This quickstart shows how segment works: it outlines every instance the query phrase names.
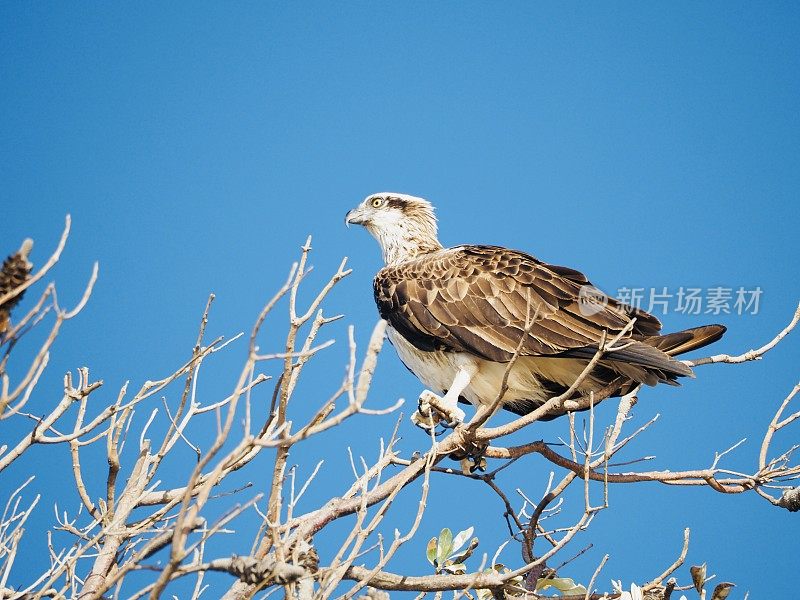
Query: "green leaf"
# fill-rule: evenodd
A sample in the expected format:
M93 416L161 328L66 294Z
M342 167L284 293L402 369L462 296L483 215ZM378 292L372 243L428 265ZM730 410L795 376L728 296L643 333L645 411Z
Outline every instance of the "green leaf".
M536 586L537 591L543 590L552 587L563 593L583 594L587 593L585 587L580 584L576 584L572 578L542 578L537 581Z
M462 551L457 553L454 552L451 556L451 560L455 563L456 562L462 562L469 558L477 547L479 543L478 537L473 537L468 546Z
M455 564L447 564L440 570L454 574L464 574L466 571L466 566L462 563Z
M437 539L434 537L430 539L427 545L426 552L426 557L429 563L435 566L436 553L437 545Z
M451 530L448 527L441 530L437 543L436 552L436 558L439 565L443 564L449 556L452 550L453 544L453 538Z
M481 600L489 600L493 598L493 595L492 590L486 589L478 589L477 592L478 598Z
M455 537L452 542L452 551L453 553L457 552L472 535L475 527L469 527L469 528L459 532Z

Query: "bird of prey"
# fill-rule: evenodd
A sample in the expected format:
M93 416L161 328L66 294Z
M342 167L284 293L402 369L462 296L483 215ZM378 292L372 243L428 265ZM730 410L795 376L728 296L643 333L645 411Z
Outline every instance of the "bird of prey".
M622 381L616 396L641 384L676 383L677 377L694 376L690 367L672 357L707 345L723 337L724 325L708 325L661 336L659 320L646 312L602 295L602 302L587 302L587 298L598 292L580 271L545 263L524 252L495 246L467 245L444 248L437 239L437 222L432 205L424 199L399 193L373 193L346 215L346 223L363 225L380 244L385 265L374 277L374 294L380 316L388 322L387 333L401 360L430 390L444 395L443 402L458 421L466 414L456 407L458 401L492 406L501 391L508 364L512 362L501 407L522 416L534 410L549 399L567 392L594 356L603 340L610 340L628 328L612 351L607 351L574 392L574 397L585 396L615 381ZM566 409L545 415L546 421L565 413Z

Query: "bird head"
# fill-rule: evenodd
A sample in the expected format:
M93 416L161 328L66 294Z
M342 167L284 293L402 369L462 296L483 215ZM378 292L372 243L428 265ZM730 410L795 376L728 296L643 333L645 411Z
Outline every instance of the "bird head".
M426 199L404 194L392 193L377 193L369 196L356 207L348 212L345 219L346 225L353 224L363 225L372 236L376 238L382 249L385 262L391 264L412 258L422 253L441 249L437 236L437 225L433 207Z

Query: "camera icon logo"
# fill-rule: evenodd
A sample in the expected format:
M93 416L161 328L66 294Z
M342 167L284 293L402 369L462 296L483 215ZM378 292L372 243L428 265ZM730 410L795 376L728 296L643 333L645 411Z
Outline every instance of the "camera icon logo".
M600 290L590 285L585 285L580 288L578 296L578 307L581 314L588 317L596 314L603 310L608 305L609 299L607 295Z

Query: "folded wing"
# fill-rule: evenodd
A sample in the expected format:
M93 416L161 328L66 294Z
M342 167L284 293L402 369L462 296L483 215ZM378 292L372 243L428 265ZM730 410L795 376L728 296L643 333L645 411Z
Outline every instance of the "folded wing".
M463 246L428 254L415 260L381 269L374 279L374 292L381 316L413 345L423 351L440 350L471 353L481 358L498 362L510 361L518 347L522 356L592 358L604 335L609 339L617 334L635 317L636 323L623 339L625 348L610 353L606 359L655 371L655 379L662 380L692 374L690 369L655 347L662 324L651 315L607 297L603 303L587 304L585 291L593 287L584 275L571 269L546 264L523 252L491 246Z

